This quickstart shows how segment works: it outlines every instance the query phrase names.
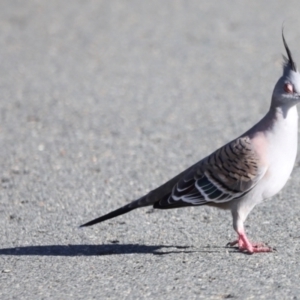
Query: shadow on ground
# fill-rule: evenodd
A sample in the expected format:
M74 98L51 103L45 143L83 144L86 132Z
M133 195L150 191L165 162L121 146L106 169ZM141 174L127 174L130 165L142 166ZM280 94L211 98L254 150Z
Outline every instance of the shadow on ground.
M31 246L8 248L0 249L0 255L10 255L21 256L25 255L30 256L90 256L104 255L137 254L146 254L163 255L176 253L213 252L219 252L224 250L224 247L208 247L201 249L193 249L189 246L158 245L125 244L105 244L101 245L47 245Z

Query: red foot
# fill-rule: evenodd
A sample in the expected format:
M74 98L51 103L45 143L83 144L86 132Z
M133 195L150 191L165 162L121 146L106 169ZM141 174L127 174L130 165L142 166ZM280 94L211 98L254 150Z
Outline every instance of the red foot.
M228 245L232 247L238 244L238 247L241 252L246 252L251 254L255 253L266 252L271 252L274 250L270 247L269 247L262 243L250 243L245 234L246 233L240 233L238 239L239 240L236 240L227 244Z

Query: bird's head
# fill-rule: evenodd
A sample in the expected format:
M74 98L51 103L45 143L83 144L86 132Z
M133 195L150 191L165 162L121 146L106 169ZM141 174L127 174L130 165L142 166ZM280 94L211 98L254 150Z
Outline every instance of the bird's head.
M285 40L284 35L282 30L282 35L283 43L287 53L287 57L283 56L284 60L283 67L283 74L276 84L273 93L271 107L280 107L287 111L291 107L295 105L300 102L300 74L297 70L297 68L289 48Z

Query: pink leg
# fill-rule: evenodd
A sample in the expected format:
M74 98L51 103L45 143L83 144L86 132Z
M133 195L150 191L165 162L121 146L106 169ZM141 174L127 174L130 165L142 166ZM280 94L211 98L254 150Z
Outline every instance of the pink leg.
M228 243L228 245L233 246L237 244L238 244L239 250L242 252L247 252L251 254L253 253L268 252L272 252L272 248L271 248L267 246L262 243L251 243L248 239L244 231L240 231L239 233L238 231L238 240L236 240L230 243Z

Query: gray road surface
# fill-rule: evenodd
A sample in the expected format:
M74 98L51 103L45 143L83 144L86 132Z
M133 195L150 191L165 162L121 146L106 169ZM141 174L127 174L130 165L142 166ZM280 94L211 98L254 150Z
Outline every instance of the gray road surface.
M296 61L300 62L300 1L187 1L183 0L153 1L79 1L28 1L2 0L0 4L0 184L0 299L272 299L300 299L300 169L298 163L287 185L279 195L255 208L247 220L247 232L252 240L263 241L276 248L277 252L269 254L246 255L225 247L226 243L236 238L229 213L203 207L154 212L151 208L144 208L91 228L78 230L78 225L124 204L157 186L247 129L268 111L273 86L281 73L283 47L281 39L281 25L285 20L286 38Z

